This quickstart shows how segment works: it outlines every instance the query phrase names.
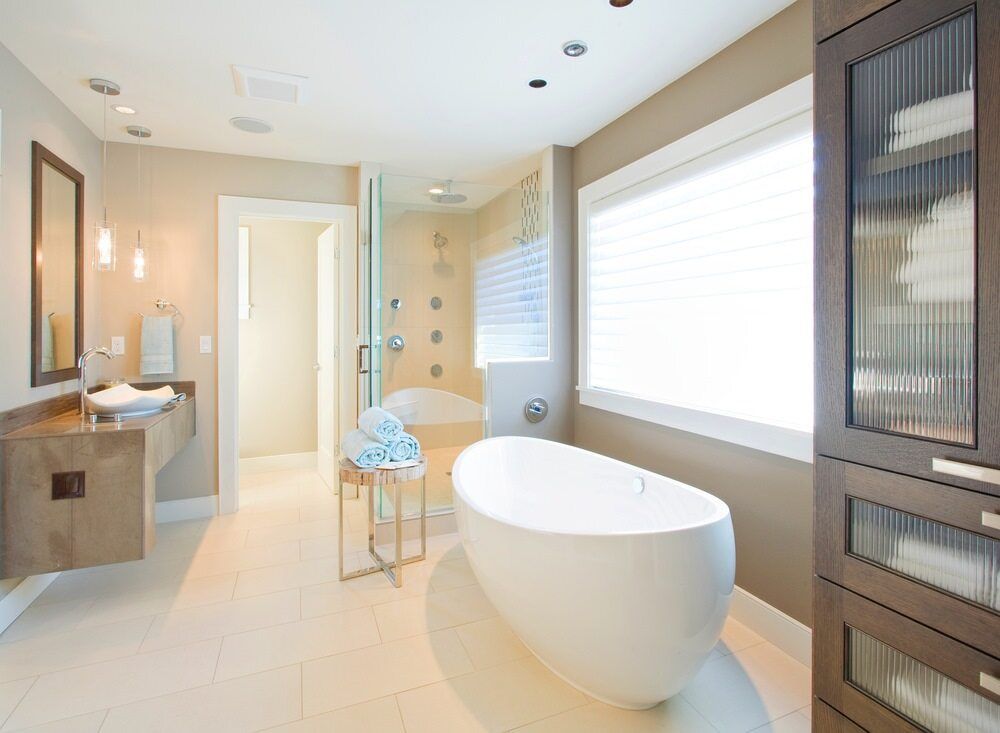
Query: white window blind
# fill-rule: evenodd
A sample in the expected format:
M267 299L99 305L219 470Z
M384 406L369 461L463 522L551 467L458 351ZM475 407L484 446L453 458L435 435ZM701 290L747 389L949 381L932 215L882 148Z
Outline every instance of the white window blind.
M475 317L475 359L477 367L484 368L489 361L548 358L548 323L549 255L548 238L543 233L530 242L516 236L479 244L476 251L474 287Z
M682 164L591 202L587 211L586 303L584 388L801 431L812 431L812 247L813 151L810 114L806 112L688 159Z

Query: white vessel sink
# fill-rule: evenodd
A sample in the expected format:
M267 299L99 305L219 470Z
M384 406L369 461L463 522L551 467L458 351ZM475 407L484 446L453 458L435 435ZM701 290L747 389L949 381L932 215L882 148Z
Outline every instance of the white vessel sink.
M124 418L152 414L157 412L175 397L173 389L169 386L148 390L140 390L128 384L120 384L105 390L86 395L86 402L89 411L94 414L107 417L118 416Z

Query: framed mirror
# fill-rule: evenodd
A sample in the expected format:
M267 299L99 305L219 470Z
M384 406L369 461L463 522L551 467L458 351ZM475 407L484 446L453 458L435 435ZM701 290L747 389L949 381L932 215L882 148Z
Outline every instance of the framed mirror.
M74 379L77 375L76 364L83 340L83 236L84 176L34 140L32 146L32 368L32 387Z

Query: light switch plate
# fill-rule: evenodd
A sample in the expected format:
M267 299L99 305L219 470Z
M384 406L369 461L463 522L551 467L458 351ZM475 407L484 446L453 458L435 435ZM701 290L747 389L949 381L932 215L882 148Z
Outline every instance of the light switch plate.
M125 355L125 336L113 336L111 339L111 350L113 355Z
M200 353L204 354L208 354L212 353L212 337L208 335L201 335L199 342L199 347Z

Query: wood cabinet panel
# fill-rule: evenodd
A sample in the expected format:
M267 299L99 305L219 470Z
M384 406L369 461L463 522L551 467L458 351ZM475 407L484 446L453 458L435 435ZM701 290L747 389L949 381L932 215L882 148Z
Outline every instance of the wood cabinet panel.
M815 0L813 8L814 24L814 39L819 42L845 29L895 2L897 0Z

